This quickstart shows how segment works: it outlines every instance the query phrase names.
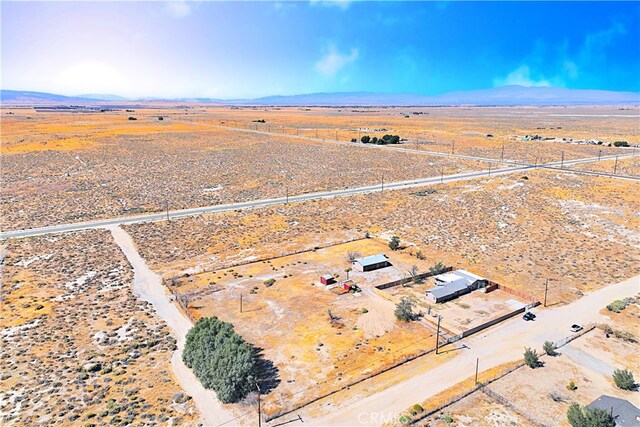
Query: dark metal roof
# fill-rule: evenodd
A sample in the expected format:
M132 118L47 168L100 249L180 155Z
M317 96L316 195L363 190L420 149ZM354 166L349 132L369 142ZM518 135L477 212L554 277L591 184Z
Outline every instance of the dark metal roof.
M608 411L612 411L616 426L640 426L640 409L635 406L627 400L621 399L606 395L602 395L597 399L585 407L590 408L596 408Z

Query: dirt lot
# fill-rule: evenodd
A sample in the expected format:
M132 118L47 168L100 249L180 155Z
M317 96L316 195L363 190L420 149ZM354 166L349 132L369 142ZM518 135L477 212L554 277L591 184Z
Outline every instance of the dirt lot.
M263 350L266 358L272 361L279 370L280 384L266 397L265 412L271 414L325 393L434 346L433 331L421 323L400 323L394 317L394 304L370 292L373 286L390 279L397 279L405 265L426 263L403 253L391 252L385 244L370 238L349 243L319 250L178 279L174 288L180 295L189 295L190 311L195 318L215 315L234 324L239 334ZM364 292L339 294L319 283L320 274L340 274L339 279L345 279L344 269L350 265L346 254L351 251L366 255L387 252L393 266L369 273L351 272L350 276ZM269 287L263 282L275 278L275 283ZM243 311L240 313L240 295L243 295Z
M129 265L106 231L88 231L57 236L49 236L9 242L3 280L0 340L0 423L4 425L99 425L152 424L197 425L198 417L189 397L184 395L172 375L170 360L175 343L165 326L156 318L152 308L135 297L131 291L132 272Z
M445 264L460 266L501 284L543 298L546 277L550 279L548 299L550 304L573 301L583 292L639 274L637 261L640 257L640 205L636 195L640 189L637 183L540 170L523 176L507 176L434 186L421 191L395 191L246 211L196 217L176 221L131 225L125 227L138 244L141 252L152 268L169 276L194 268L214 269L239 258L255 257L259 258L297 248L309 248L343 240L362 237L367 230L374 235L386 237L396 233L408 247L404 250L421 251L433 260L442 260Z
M428 279L422 284L417 285L413 284L391 288L386 291L397 298L407 297L417 302L417 306L430 317L433 322L437 322L437 317L441 315L441 325L448 331L456 335L525 306L526 302L518 301L517 297L496 289L489 293L483 293L480 289L447 302L435 304L426 299L425 294L426 290L433 288L433 279Z

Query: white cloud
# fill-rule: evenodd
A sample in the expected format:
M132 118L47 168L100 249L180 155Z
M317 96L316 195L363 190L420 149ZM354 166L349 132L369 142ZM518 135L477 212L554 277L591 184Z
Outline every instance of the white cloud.
M533 78L531 75L531 71L527 65L523 65L509 73L505 78L497 78L493 80L494 86L516 85L529 87L534 86L539 86L546 87L551 86L550 82L546 79L542 78Z
M190 15L192 11L191 6L187 1L183 0L169 0L165 2L165 9L169 15L175 18L182 18Z
M336 7L342 10L347 10L352 2L352 0L310 0L310 4L313 5L319 5L329 7Z
M359 57L359 52L357 48L352 48L349 54L345 54L338 51L335 45L331 44L323 50L323 56L316 62L315 66L317 71L326 76L333 76L336 74L346 66L354 62Z

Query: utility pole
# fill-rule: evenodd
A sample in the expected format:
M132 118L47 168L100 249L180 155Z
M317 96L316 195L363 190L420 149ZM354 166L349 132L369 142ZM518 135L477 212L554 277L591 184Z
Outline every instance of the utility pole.
M441 185L443 182L443 170L441 167Z
M240 294L240 313L244 312L243 311L243 294Z
M290 203L289 202L288 186L285 187L286 199L286 204Z
M454 140L452 143L451 154L454 154L455 142Z
M169 206L168 199L166 199L166 213L167 221L170 221L169 216Z
M616 155L614 167L614 171L613 174L616 175L617 170L618 156Z
M562 151L561 154L561 169L563 168L564 158L564 151Z
M547 277L545 284L544 305L543 303L544 308L545 307L547 307L547 298L548 288L549 280Z
M476 361L475 377L475 381L474 384L478 385L478 372L479 362L479 358L477 358Z
M504 152L505 148L505 144L504 141L502 145L501 156L501 163L504 159Z
M438 317L437 331L436 338L436 346L435 353L437 356L439 349L439 343L440 327L441 317L439 314Z
M260 388L257 382L256 381L256 386L258 393L258 427L261 427L261 395L260 397L261 393Z
M385 191L384 190L384 174L382 174L381 181L381 192Z
M602 150L599 150L598 155L598 161L600 161Z

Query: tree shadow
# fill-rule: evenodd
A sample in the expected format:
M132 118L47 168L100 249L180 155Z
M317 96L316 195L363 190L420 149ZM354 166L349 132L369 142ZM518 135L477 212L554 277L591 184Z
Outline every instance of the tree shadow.
M258 347L254 347L256 358L256 371L255 369L256 380L261 394L268 394L280 384L279 371L272 361L269 360L264 357L263 349Z

